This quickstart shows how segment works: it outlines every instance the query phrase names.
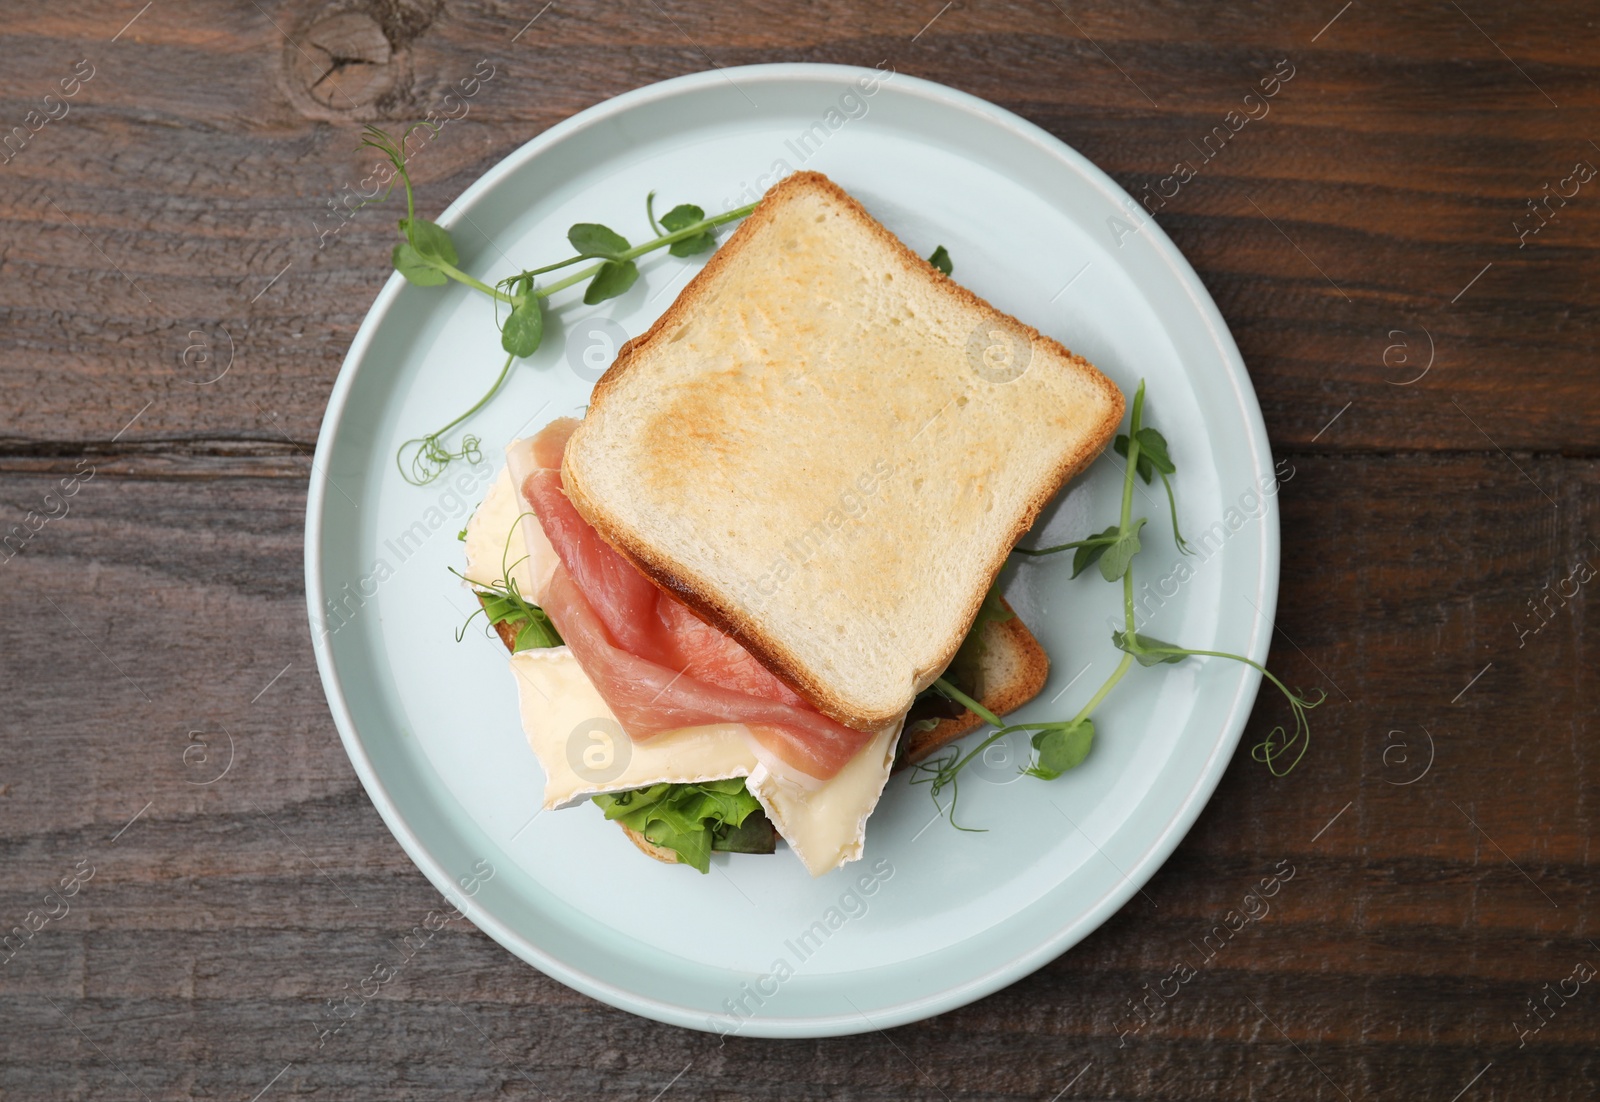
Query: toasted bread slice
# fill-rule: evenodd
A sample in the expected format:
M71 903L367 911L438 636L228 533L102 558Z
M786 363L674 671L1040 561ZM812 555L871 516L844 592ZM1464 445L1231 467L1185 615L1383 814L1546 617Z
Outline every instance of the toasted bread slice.
M663 863L680 863L680 858L677 851L651 842L643 833L623 824L619 823L628 839L640 850L654 859Z
M952 660L1009 551L1048 500L1110 442L1124 410L1121 392L1085 360L974 296L913 253L824 175L802 171L777 184L652 328L627 344L595 388L587 415L566 449L565 490L581 514L640 569L732 636L825 715L859 730L892 723Z
M508 651L515 653L516 647L516 630L507 622L502 621L493 625L494 629ZM484 598L480 595L479 600L480 606L487 606Z

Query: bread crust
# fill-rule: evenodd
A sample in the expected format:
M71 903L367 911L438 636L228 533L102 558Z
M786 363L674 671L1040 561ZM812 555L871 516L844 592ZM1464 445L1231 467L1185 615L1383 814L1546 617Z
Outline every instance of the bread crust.
M654 859L663 863L680 863L680 858L676 851L653 843L642 833L624 824L619 823L625 834L634 845L643 852Z
M507 622L501 621L493 624L494 629L508 651L515 653L516 630ZM487 603L481 595L479 601L481 606L487 611Z
M982 580L962 611L962 627L921 677L913 692L930 685L954 656L1012 548L1033 525L1039 513L1066 482L1089 466L1110 442L1125 413L1123 393L1094 366L1053 339L1005 313L940 272L875 220L856 200L821 173L804 171L792 174L769 189L759 204L650 328L626 343L593 389L589 410L599 408L652 342L674 330L692 314L699 301L745 244L773 219L778 208L793 195L814 189L847 210L861 222L861 228L888 246L907 275L937 282L942 290L966 306L980 311L991 321L1083 370L1079 373L1101 393L1109 411L1062 460L1049 478L1041 479L1007 540L1000 542L981 571ZM833 687L801 665L778 641L767 636L758 616L698 587L693 579L679 574L670 560L656 558L648 545L612 523L599 502L590 497L570 461L570 446L562 470L565 490L576 509L604 539L660 587L674 594L706 621L734 638L771 672L823 714L848 727L869 732L894 721L903 710L861 713L836 694Z

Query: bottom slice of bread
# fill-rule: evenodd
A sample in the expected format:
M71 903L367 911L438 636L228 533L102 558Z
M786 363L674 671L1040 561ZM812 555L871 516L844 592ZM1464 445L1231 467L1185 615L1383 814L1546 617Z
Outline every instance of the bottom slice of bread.
M1031 700L1042 690L1049 674L1049 659L1043 648L1010 605L1001 600L1012 617L1002 621L988 620L980 637L982 649L978 664L978 685L976 699L993 713L1003 716ZM895 766L896 771L924 760L948 744L982 726L984 721L969 710L961 709L959 715L942 718L934 728L903 734Z
M641 832L619 823L627 837L643 852L658 861L665 863L679 863L679 858L677 852L669 848L653 843Z

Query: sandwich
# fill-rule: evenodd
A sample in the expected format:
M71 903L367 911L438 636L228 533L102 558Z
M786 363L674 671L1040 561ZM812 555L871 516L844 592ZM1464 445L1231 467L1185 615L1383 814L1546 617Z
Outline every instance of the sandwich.
M544 808L593 804L651 856L707 871L712 851L773 852L781 838L814 876L862 856L866 823L894 767L919 762L982 721L929 689L942 675L997 715L1021 706L1043 687L1049 658L995 588L1005 557L1051 498L1109 444L1123 415L1122 393L1088 362L978 298L908 248L824 175L802 171L778 182L649 330L626 344L596 386L582 421L564 417L506 448L506 466L466 529L467 578L510 651L525 735L545 774Z

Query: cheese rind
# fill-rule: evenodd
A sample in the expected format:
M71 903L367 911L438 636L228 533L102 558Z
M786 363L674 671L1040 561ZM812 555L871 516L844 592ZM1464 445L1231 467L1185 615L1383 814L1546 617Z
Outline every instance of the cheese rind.
M750 772L745 784L813 877L862 857L865 826L885 787L893 762L902 720L880 731L832 779L805 787L773 770L764 762Z

